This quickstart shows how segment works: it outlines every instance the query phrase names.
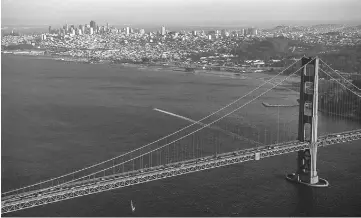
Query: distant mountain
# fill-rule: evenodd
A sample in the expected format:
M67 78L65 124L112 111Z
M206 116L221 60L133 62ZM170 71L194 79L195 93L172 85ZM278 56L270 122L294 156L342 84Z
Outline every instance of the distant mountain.
M319 25L314 25L310 27L313 28L326 28L324 27L331 28L340 28L344 26L343 24L317 24Z

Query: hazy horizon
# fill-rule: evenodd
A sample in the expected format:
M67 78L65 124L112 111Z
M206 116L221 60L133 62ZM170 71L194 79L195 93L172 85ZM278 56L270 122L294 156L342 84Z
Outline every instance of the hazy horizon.
M304 25L325 24L327 23L356 25L361 24L361 13L358 12L361 7L361 0L100 0L3 0L1 3L1 9L2 13L1 18L2 26L11 25L21 26L34 25L42 26L50 25L55 27L59 27L67 22L69 24L82 24L89 23L90 20L94 20L101 25L107 22L112 25L127 25L152 27L161 25L172 26L247 26L268 27L280 25Z

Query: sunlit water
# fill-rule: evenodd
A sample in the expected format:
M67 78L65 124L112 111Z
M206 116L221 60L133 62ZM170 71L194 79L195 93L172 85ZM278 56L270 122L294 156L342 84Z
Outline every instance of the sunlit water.
M138 147L189 124L186 121L157 112L152 108L159 108L197 120L203 117L243 95L260 84L260 80L245 80L223 77L185 74L180 72L157 71L106 65L92 65L69 63L18 56L2 56L2 192L11 189L27 185L72 171L109 158ZM329 180L331 187L322 189L312 189L288 183L284 178L285 173L294 172L296 165L296 153L290 154L190 174L78 198L8 214L10 216L347 216L361 216L361 164L359 160L361 153L361 141L330 146L319 150L318 172L321 177ZM265 127L277 134L279 140L296 139L297 108L282 108L279 114L276 109L262 107L261 100L273 103L294 103L299 94L282 91L270 91L263 99L244 108L234 116L226 120L230 126L251 124L260 128ZM336 122L325 116L320 116L320 132L334 132L360 128L359 124L345 120ZM260 138L261 141L273 141L278 138L275 134ZM137 211L131 213L130 200L134 202ZM243 146L242 142L228 146L239 146ZM287 122L288 126L282 127L282 123ZM278 115L282 121L278 126Z

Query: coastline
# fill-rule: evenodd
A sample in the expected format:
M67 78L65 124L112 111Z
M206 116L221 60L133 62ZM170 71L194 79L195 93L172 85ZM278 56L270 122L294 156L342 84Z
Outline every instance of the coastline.
M114 63L109 60L101 60L93 62L88 59L83 57L79 57L55 55L45 55L38 52L34 52L30 50L28 51L12 51L14 52L3 51L2 55L20 56L27 57L31 57L39 59L49 60L53 60L65 62L69 62L87 64L101 64L118 65L124 67L138 68L140 70L144 70L144 69L148 70L157 71L164 70L172 72L179 72L184 74L203 75L210 75L223 77L237 79L245 79L249 78L245 76L244 77L245 73L241 73L225 71L217 71L211 70L195 69L192 71L187 71L187 68L182 66L169 65L165 65L161 63Z

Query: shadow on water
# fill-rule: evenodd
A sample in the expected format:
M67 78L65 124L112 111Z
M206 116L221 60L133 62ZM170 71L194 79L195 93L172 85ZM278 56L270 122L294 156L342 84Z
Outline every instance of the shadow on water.
M295 185L295 187L297 190L297 197L298 201L295 209L294 212L291 213L290 216L312 216L315 205L315 191L313 188L302 185Z
M315 188L310 187L303 185L302 185L286 182L294 186L295 190L297 190L296 195L297 203L296 207L292 213L288 216L294 217L305 216L312 216L313 213L314 215L314 211L316 200L316 193ZM286 175L278 174L274 176L278 179L286 181Z

